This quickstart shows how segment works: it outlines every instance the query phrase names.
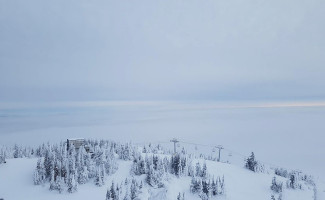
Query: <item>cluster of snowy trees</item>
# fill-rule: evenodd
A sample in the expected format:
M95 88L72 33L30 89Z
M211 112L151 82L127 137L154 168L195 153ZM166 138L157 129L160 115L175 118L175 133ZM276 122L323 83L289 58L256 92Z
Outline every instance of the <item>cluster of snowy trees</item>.
M277 168L274 170L276 175L286 178L287 178L286 184L286 188L291 189L303 189L303 187L301 183L298 182L302 181L310 185L315 186L314 180L312 176L296 171L289 171L285 169L281 168Z
M142 153L147 153L162 154L172 154L171 150L170 149L166 149L164 148L159 144L156 145L150 144L146 145L144 145L142 149Z
M104 185L105 179L106 176L114 173L117 169L117 165L115 156L117 151L119 152L118 156L123 157L125 152L121 150L120 146L118 146L114 143L107 142L97 142L89 143L92 147L94 151L91 153L86 152L85 148L82 147L76 152L74 145L70 145L68 150L66 143L62 143L59 145L43 145L36 149L36 154L40 157L37 164L34 174L34 184L37 185L49 182L50 184L49 189L61 192L65 190L72 193L78 190L78 184L84 184L91 180L94 180L95 185L100 186Z
M135 175L146 175L146 183L152 187L159 188L164 186L164 181L168 180L169 175L173 175L177 177L188 176L192 177L192 181L190 187L191 192L199 195L203 199L208 199L213 196L223 195L225 190L224 178L219 177L210 179L210 175L208 173L207 166L204 162L202 166L198 161L194 166L192 163L192 159L187 155L183 153L179 153L177 154L173 154L171 157L167 156L160 156L152 154L151 156L146 155L145 157L139 155L134 158L133 164L131 169L131 173ZM177 199L185 199L185 197L179 193Z
M179 177L183 176L200 177L207 177L207 168L205 162L201 168L200 163L196 163L195 168L192 164L192 160L185 154L175 154L170 157L166 156L160 156L152 154L150 157L147 153L146 156L139 155L134 158L133 164L131 169L131 173L135 175L139 175L146 174L146 181L150 186L155 187L163 187L163 181L167 179L169 174Z
M254 172L267 173L268 173L264 165L258 162L255 158L255 156L253 152L252 152L250 156L246 159L245 166L245 168Z
M298 178L295 174L291 174L289 178L286 182L286 187L292 189L303 189L302 186L302 184L298 182Z
M0 157L4 158L3 159L15 158L19 158L28 157L29 158L34 156L34 149L30 147L23 147L16 144L12 147L6 147L4 146L0 147ZM1 160L0 162L1 164Z
M185 155L177 154L171 156L171 158L164 156L160 156L152 154L150 157L147 153L145 157L139 154L134 157L133 164L132 163L131 173L135 175L139 175L146 174L146 181L150 186L159 188L164 186L163 182L167 179L169 174L172 174L178 177L188 175L190 166L187 158Z
M274 169L275 175L283 177L287 179L285 182L285 187L283 183L284 182L277 181L275 176L272 180L271 186L271 190L275 193L271 195L271 200L276 200L276 195L279 195L278 196L277 200L282 200L282 192L284 188L289 189L298 189L303 190L304 188L303 186L306 184L313 187L314 193L314 197L316 200L317 196L317 189L316 185L312 176L304 174L298 171L290 171L286 169L280 168L276 168Z
M12 154L13 158L16 158L29 157L29 158L33 156L34 152L33 148L29 147L23 147L16 145L15 144L13 150Z
M210 198L214 196L223 195L225 191L224 177L220 178L220 177L209 179L202 177L192 177L192 179L190 187L191 192L195 194L198 194L202 200L205 200Z
M106 200L134 200L138 198L138 196L141 192L143 185L141 181L140 183L135 179L134 178L130 180L126 179L125 180L124 182L118 185L115 185L114 181L108 189L106 193Z

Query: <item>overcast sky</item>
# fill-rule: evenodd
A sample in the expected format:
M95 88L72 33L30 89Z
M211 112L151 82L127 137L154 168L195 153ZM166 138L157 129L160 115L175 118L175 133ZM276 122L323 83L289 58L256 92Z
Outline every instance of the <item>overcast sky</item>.
M105 100L274 100L321 99L325 98L325 0L153 0L134 1L130 0L45 0L0 0L0 101Z

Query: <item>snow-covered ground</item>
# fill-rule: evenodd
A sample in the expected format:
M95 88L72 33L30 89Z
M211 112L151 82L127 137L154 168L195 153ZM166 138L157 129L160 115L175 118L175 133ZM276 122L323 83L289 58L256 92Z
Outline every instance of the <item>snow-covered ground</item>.
M320 176L325 182L324 159L318 159L324 156L325 148L323 144L325 128L324 122L325 112L324 103L273 103L197 102L71 102L69 103L56 103L24 105L18 104L0 104L0 145L26 144L34 146L47 141L56 142L75 137L111 139L124 142L131 141L136 143L149 142L161 142L168 143L171 138L175 137L181 140L194 143L207 144L212 146L220 144L232 151L241 153L246 156L253 150L256 154L257 158L271 164L292 169L298 169L315 176ZM210 146L206 147L197 145L198 151L215 154ZM222 156L228 156L230 152L225 152ZM173 144L167 144L170 148Z
M254 174L242 168L244 156L248 156L251 151L255 152L257 160L262 161L268 164L301 171L314 175L318 188L318 200L325 200L325 160L320 158L324 157L325 147L323 143L325 127L323 122L325 114L325 107L321 104L309 104L305 106L293 106L289 104L239 104L202 103L158 102L104 102L100 103L75 103L55 105L11 106L0 104L0 145L7 145L19 144L35 146L47 141L56 142L75 137L111 139L117 141L139 143L158 143L173 148L169 140L174 137L184 142L179 145L193 150L197 155L201 152L215 157L217 152L213 145L222 144L225 148L221 153L222 161L228 161L234 165L207 162L210 173L218 175L226 175L226 199L249 199L252 194L257 200L270 198L269 186L273 176L265 174ZM34 186L31 179L36 163L36 159L9 159L7 164L0 165L0 198L11 199L59 199L80 199L84 198L103 199L110 181L114 180L118 182L129 176L130 162L119 161L119 171L108 178L105 187L97 187L91 183L79 186L79 192L72 194L60 194L48 191L48 187ZM168 192L152 190L143 193L141 197L154 199L163 196L168 199L176 199L176 195L180 192L185 192L187 198L194 197L189 191L190 178L184 178L180 179L172 178L167 186ZM295 199L308 200L312 195L312 190L302 191L294 191L286 190L283 194L285 200ZM14 188L18 192L12 192Z
M37 159L19 158L21 159L8 159L6 164L0 165L0 198L7 200L19 200L24 199L43 200L60 199L64 200L105 199L106 192L112 180L116 183L122 182L126 178L130 178L131 161L118 161L119 167L118 172L106 178L106 184L101 187L97 187L92 183L88 183L84 185L79 185L78 192L72 194L64 192L63 195L53 191L49 191L48 186L37 186L33 185L33 173L36 165ZM236 200L253 200L270 199L272 192L270 186L273 174L258 173L254 173L239 166L211 161L206 161L209 173L215 176L225 175L226 194L217 199ZM164 189L154 189L145 185L142 193L139 199L166 199L171 200L176 199L179 192L184 193L187 200L192 200L199 199L199 197L190 193L190 187L191 177L186 177L178 178L172 177ZM283 200L313 200L313 188L309 186L305 186L303 190L298 190L284 189L283 196ZM320 190L318 200L325 198ZM145 179L141 175L138 179ZM280 177L276 177L280 180L285 181Z
M84 185L79 185L78 192L72 194L68 193L60 194L57 192L49 192L48 185L44 186L35 186L33 183L33 175L37 161L37 159L31 159L23 158L21 159L8 159L6 164L0 165L0 198L4 198L6 200L18 200L22 199L45 200L43 199L51 200L55 200L60 199L65 200L98 199L105 199L105 197L109 181L113 181L120 182L129 176L129 171L131 162L119 162L119 171L107 179L107 186L99 187L95 186L92 182Z

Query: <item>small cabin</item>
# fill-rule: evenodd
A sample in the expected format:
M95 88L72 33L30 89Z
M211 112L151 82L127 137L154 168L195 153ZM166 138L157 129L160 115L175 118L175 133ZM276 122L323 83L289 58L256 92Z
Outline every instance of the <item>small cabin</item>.
M81 138L77 138L79 139L67 139L67 149L69 149L72 145L74 146L76 151L78 151L82 145L83 146L84 146L85 140Z
M81 138L76 138L78 139L67 139L67 150L73 145L75 148L76 153L78 150L79 152L80 147L83 147L86 151L88 153L93 153L92 149L87 145L85 145L85 139Z

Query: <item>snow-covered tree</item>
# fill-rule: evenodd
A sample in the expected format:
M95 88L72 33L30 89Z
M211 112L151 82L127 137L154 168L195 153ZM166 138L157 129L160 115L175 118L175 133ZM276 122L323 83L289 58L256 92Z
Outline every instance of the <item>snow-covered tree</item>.
M103 170L103 168L99 166L97 166L96 174L95 179L95 185L101 187L103 184L104 186L104 177L103 173L105 173Z
M75 149L73 145L71 145L68 150L68 173L67 188L68 192L72 193L77 191L78 186L77 181L77 173L75 165L76 158Z
M256 168L258 163L257 162L255 159L255 156L253 152L252 152L249 158L247 158L245 166L246 168L254 172L256 172Z
M6 158L6 155L4 150L1 149L0 154L0 164L5 163L6 163L6 159L5 161Z
M114 182L112 182L110 190L111 199L114 200L118 200L117 197L118 197L116 191Z
M37 162L37 164L36 168L34 172L34 178L33 176L34 183L35 185L39 185L44 183L45 181L46 176L45 173L46 173L44 167L43 163L41 158L39 158Z
M106 193L106 200L111 200L111 191L108 189Z
M207 168L206 163L204 163L202 168L202 172L200 173L202 178L207 178Z
M272 191L276 192L277 193L281 193L282 191L282 189L283 185L282 187L283 183L282 182L278 182L276 179L276 177L273 177L271 185L271 187L270 187Z
M130 196L131 200L134 200L138 197L139 189L137 185L135 180L133 179L131 183L130 192Z
M202 172L200 163L198 161L195 166L195 176L197 177L201 177L202 176Z

